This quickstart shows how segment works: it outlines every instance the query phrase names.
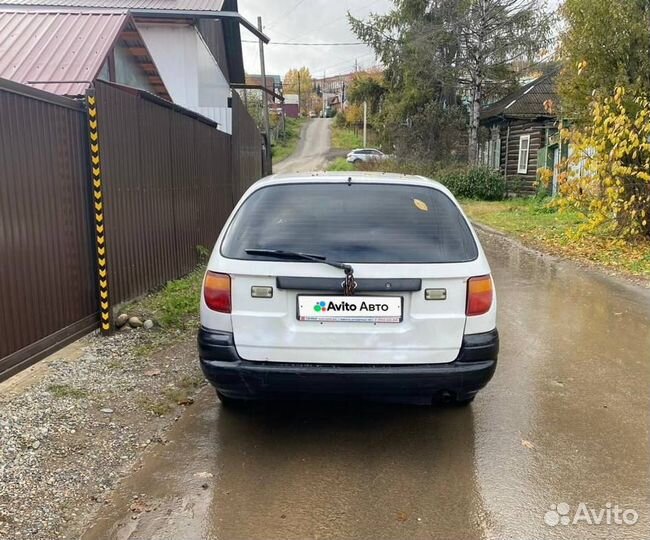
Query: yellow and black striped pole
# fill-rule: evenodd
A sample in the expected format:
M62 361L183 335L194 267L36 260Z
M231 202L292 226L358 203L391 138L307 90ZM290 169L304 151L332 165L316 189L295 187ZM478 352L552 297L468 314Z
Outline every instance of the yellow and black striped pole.
M93 203L95 219L95 229L100 311L100 326L102 334L109 334L112 329L112 323L108 283L108 278L104 214L103 194L102 183L96 97L93 88L87 92L87 100L89 127L89 133Z

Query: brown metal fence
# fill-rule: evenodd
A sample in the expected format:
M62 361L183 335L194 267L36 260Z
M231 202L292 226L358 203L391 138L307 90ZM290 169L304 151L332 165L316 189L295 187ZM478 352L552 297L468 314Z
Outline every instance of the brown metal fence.
M181 110L144 92L131 91L99 81L96 86L100 143L102 161L109 278L112 302L117 303L139 296L156 287L188 273L199 261L198 246L211 248L232 208L232 183L230 137L216 129L216 124Z
M0 79L0 381L98 325L97 273L94 228L95 222L91 186L87 112L83 104ZM190 272L199 262L198 246L211 249L237 198L262 175L261 135L238 98L233 101L233 137L217 130L213 122L144 92L97 81L96 88L104 215L110 296L112 305L132 299Z
M233 163L233 202L236 203L250 186L264 174L270 174L270 164L265 166L262 149L262 137L253 118L249 115L244 104L237 93L233 91L232 103L233 125L232 143L233 147L232 153Z
M86 151L86 117L83 107L77 102L6 81L0 81L0 378L7 377L97 325L97 309L90 197Z

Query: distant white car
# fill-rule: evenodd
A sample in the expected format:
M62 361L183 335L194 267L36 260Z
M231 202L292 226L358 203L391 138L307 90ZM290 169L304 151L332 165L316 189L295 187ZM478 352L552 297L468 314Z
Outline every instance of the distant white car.
M366 148L368 149L356 149L351 151L347 156L347 162L352 163L380 161L386 160L389 157L382 152L376 149Z

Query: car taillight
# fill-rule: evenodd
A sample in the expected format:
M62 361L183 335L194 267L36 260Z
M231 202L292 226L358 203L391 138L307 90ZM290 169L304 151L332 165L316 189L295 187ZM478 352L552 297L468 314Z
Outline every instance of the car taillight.
M467 307L466 312L467 316L476 316L485 314L490 310L493 300L493 283L490 275L470 278L468 282L467 303Z
M224 313L231 313L232 304L231 303L231 280L229 275L225 274L211 272L207 272L204 282L203 292L206 305L213 311Z

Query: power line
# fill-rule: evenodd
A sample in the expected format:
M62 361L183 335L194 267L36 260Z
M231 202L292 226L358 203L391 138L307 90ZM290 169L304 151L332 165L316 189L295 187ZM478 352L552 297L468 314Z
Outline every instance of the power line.
M363 42L332 42L328 43L320 42L275 42L271 41L268 45L270 46L275 45L289 46L293 45L298 46L356 46L367 45ZM253 43L257 44L260 41L254 40L242 40L242 43Z

